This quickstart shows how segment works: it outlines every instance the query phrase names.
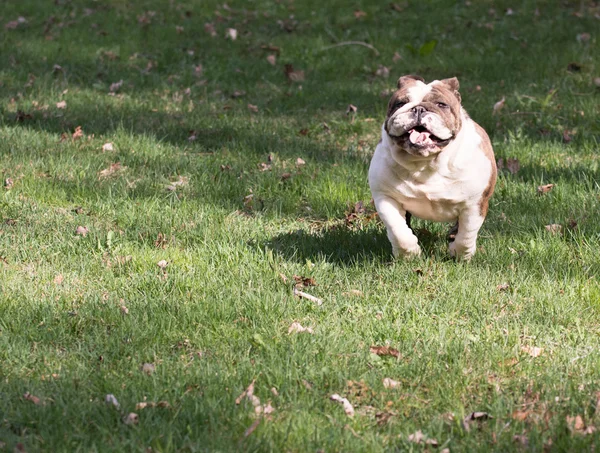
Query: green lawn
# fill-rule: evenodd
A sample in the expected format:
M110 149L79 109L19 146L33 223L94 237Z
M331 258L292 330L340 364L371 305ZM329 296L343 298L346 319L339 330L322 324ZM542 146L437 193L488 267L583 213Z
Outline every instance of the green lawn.
M0 230L0 452L125 451L266 451L283 452L432 451L426 440L436 439L439 451L591 451L600 441L600 258L600 89L594 79L600 76L600 5L591 1L381 1L233 1L5 0L0 6ZM386 92L407 72L431 79L458 76L466 111L487 130L504 165L472 263L456 263L448 257L445 225L415 221L424 256L412 262L394 261L382 224L374 217L366 175L386 110ZM299 289L323 300L322 305L294 296L294 276L307 278ZM348 398L356 413L350 418L332 395ZM294 321L314 331L287 334ZM490 417L462 423L471 412L486 412ZM391 354L376 355L372 346L389 346ZM538 196L537 186L555 184L550 192ZM237 399L254 380L254 394ZM384 387L385 377L398 382L395 388ZM493 105L505 98L504 108L493 113ZM104 402L110 393L120 407ZM336 45L352 40L369 44ZM359 110L346 115L349 103Z

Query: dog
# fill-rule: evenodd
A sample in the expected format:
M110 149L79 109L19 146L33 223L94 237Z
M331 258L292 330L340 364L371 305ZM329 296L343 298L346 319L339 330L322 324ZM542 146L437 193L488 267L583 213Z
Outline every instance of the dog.
M443 222L456 222L454 240L449 246L450 255L458 259L468 260L475 254L477 236L487 214L489 201L494 191L497 174L495 159L490 139L484 129L471 119L462 106L458 78L438 80L426 84L420 76L406 75L398 79L397 88L389 102L386 121L382 125L382 137L371 160L368 179L376 209L387 230L395 257L413 257L422 253L417 238L410 227L411 214L425 220Z

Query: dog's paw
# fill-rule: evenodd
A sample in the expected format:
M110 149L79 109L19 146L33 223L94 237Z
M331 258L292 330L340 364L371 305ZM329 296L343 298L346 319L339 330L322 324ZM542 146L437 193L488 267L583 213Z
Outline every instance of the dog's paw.
M408 259L415 258L421 255L421 250L420 245L416 244L408 248L404 248L394 247L393 252L395 258L404 259Z
M468 261L472 258L475 253L476 249L476 245L474 244L471 246L467 246L463 244L460 244L455 241L449 245L449 252L452 257L458 260Z

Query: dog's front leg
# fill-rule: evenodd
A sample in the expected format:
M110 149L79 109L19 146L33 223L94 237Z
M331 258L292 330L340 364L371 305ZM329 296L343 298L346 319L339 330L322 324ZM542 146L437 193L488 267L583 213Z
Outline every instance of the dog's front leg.
M407 224L405 217L407 212L394 200L388 197L375 197L375 205L379 215L386 227L388 238L392 245L393 253L395 257L408 257L420 255L421 251L417 238Z
M466 260L470 260L475 253L476 249L476 244L478 233L485 218L481 215L479 206L466 210L460 213L458 221L458 231L453 242L449 246L449 251L452 256L458 259Z

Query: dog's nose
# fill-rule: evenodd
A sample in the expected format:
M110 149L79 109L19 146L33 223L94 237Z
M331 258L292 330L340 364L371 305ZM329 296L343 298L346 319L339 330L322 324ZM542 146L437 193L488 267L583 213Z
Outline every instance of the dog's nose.
M419 119L425 111L425 107L419 105L412 108L412 111Z

